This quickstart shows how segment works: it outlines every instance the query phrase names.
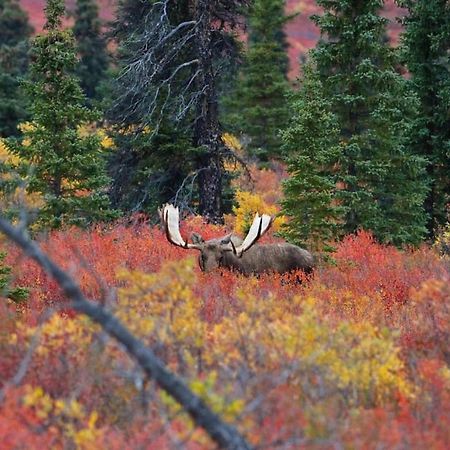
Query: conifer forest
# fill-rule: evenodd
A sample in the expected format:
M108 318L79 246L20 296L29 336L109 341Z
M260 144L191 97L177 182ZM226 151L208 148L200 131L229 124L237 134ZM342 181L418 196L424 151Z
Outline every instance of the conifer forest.
M450 450L450 0L0 0L0 450Z

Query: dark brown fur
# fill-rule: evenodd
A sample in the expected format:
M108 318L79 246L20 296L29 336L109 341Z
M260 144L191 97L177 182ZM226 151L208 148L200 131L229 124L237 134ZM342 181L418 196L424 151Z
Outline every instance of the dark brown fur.
M307 273L311 272L314 266L314 258L308 251L292 244L284 243L259 245L255 244L240 257L236 256L231 250L227 240L217 239L199 243L201 247L199 260L200 266L203 271L210 271L220 267L235 270L247 275L268 272L284 273L300 269ZM236 246L237 239L233 238L233 242Z

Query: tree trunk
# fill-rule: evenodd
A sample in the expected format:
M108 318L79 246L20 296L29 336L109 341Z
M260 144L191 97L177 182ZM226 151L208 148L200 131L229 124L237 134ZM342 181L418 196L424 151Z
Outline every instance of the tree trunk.
M202 154L198 157L197 162L200 203L200 213L210 223L223 223L222 192L222 172L223 168L221 154L222 141L218 119L218 106L214 72L212 62L211 35L212 23L211 0L197 0L195 4L195 19L197 23L196 44L198 55L200 74L197 80L197 90L203 94L197 108L194 135L194 146L203 148Z

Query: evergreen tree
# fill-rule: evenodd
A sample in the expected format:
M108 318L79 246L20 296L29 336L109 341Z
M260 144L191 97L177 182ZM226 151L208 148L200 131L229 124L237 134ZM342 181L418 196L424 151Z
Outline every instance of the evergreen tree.
M16 135L19 133L17 125L26 118L26 104L25 97L19 88L20 78L24 76L27 70L28 62L27 51L28 53L28 40L32 32L26 13L22 10L17 0L0 0L0 138Z
M0 297L5 297L10 299L17 303L21 302L27 299L29 294L28 289L18 286L10 287L11 281L11 276L12 268L4 264L4 260L6 256L6 252L0 251Z
M284 0L255 0L250 7L248 19L249 25L248 47L241 72L236 82L235 90L230 102L224 101L230 112L227 119L232 131L245 136L249 143L247 147L250 154L264 161L271 157L279 157L281 144L279 130L284 127L288 117L287 112L286 95L289 89L287 78L288 58L286 51L287 47L283 26L291 18L284 15Z
M336 187L333 202L341 207L340 233L353 233L359 228L371 229L379 240L396 244L417 243L424 237L426 216L421 206L427 189L424 173L424 161L411 151L411 132L416 123L418 102L409 85L395 70L396 61L394 52L386 46L384 37L386 20L378 15L383 2L379 0L319 0L319 5L323 7L325 15L312 17L322 31L322 39L310 56L323 88L323 95L330 104L324 112L330 112L337 117L339 130L336 142L332 142L329 151L336 156L334 164L329 159L326 164L336 172ZM306 100L303 116L313 112L317 106L314 101ZM311 133L311 138L299 152L311 154L312 140L315 136ZM290 175L299 179L308 175L303 170ZM339 152L334 151L338 143L340 148Z
M98 14L98 6L94 0L77 0L75 12L75 22L73 30L77 45L78 56L80 60L77 66L76 73L81 81L81 86L88 99L93 99L98 98L99 93L97 89L101 81L105 79L108 66L108 56L106 50L106 39L102 36L101 23Z
M433 238L438 228L445 225L450 203L450 5L448 1L442 0L404 0L399 2L401 6L408 8L409 14L404 20L405 30L403 36L403 45L406 64L411 76L414 87L420 99L420 115L421 119L414 132L414 148L416 152L424 156L427 161L427 172L430 182L430 189L425 201L425 208L429 216L427 227L429 237Z
M171 123L160 124L159 131L155 134L142 130L138 133L123 133L120 127L114 138L116 149L113 153L109 163L109 170L114 181L110 190L110 196L113 206L127 213L131 212L142 211L153 213L163 204L169 202L185 203L193 197L197 199L196 194L192 189L192 183L187 183L191 190L183 193L182 185L184 180L188 181L189 173L193 170L193 165L188 156L193 151L191 137L183 131L178 131Z
M74 39L71 31L61 29L61 18L64 13L64 0L47 0L45 33L37 37L33 42L32 49L33 62L30 67L31 79L27 84L27 91L31 101L32 124L24 133L24 140L20 142L11 142L12 149L21 159L31 166L31 170L23 165L22 170L28 174L29 183L27 187L28 193L37 192L42 194L46 204L39 212L39 220L42 225L53 227L69 224L85 225L95 220L102 220L110 218L114 215L109 208L109 201L104 189L108 180L104 172L103 152L99 137L94 135L80 136L79 127L88 125L98 119L98 113L89 110L84 106L85 100L77 78L73 74L77 60Z
M287 156L288 170L291 176L283 184L285 196L282 207L291 217L289 224L283 231L284 236L291 242L301 246L306 246L316 251L327 249L326 242L332 241L339 232L341 224L339 222L344 212L343 208L336 200L339 195L336 163L342 155L342 149L339 142L339 124L337 116L332 112L330 101L323 96L323 84L311 66L305 65L300 91L292 94L290 100L291 114L288 128L282 132L283 150Z

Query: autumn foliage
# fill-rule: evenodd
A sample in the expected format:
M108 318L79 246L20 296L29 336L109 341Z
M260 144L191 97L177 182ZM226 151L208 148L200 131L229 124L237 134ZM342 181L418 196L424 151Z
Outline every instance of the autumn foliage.
M139 222L51 232L38 238L44 250L77 280L88 298L105 303L136 335L143 339L170 368L182 376L194 392L203 397L214 410L236 425L252 444L269 448L420 448L445 449L450 443L449 421L450 415L450 294L448 261L429 247L409 252L378 244L369 233L361 232L340 242L331 262L318 268L311 279L297 284L293 275L247 278L227 271L208 274L200 272L194 254L170 245L159 228ZM0 304L0 369L1 373L0 422L1 448L159 449L172 448L212 449L213 445L169 397L157 389L127 356L87 319L74 314L53 280L15 248L3 245L8 252L7 263L14 268L15 283L31 288L27 304L16 304L3 298ZM204 225L199 217L184 222L182 234L201 228L206 238L221 235L226 231L218 226ZM28 353L31 357L20 383L15 382Z

